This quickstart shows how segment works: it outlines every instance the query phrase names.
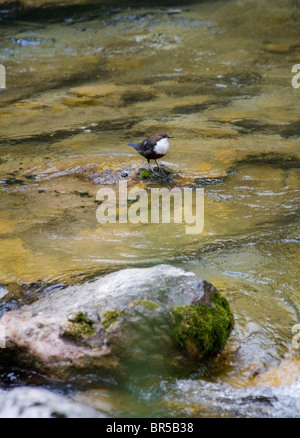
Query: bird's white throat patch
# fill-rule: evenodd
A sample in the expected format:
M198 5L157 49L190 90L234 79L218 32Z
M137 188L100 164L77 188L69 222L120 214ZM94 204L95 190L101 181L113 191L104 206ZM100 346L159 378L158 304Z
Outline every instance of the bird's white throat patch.
M169 147L169 143L168 138L164 138L160 140L159 140L156 144L154 148L154 152L157 154L159 154L163 155L167 153Z

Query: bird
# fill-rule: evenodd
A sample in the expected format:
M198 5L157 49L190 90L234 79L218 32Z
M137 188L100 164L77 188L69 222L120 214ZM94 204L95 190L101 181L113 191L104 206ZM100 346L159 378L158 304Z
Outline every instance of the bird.
M159 166L156 160L163 157L167 152L169 148L169 143L168 139L173 137L164 132L158 133L153 136L146 139L139 143L131 142L127 144L133 147L142 156L147 159L149 166L153 174L155 174L150 162L151 159L154 160L159 170L162 171Z

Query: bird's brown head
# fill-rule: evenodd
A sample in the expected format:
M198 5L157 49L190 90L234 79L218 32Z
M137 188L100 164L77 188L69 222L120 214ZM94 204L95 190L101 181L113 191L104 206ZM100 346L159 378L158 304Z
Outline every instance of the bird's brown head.
M173 138L173 136L168 135L168 134L164 132L162 133L158 133L154 136L156 140L157 141L158 141L164 138Z

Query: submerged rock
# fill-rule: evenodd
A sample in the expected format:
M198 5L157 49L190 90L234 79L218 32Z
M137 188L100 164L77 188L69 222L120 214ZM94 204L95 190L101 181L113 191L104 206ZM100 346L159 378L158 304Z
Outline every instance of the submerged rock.
M164 167L160 167L160 168L157 167L153 169L155 173L154 173L149 169L143 169L141 170L139 175L141 180L165 181L172 181L173 176L171 172L169 170Z
M233 317L227 302L210 283L189 272L167 265L159 265L151 268L135 269L125 269L105 276L93 282L60 290L34 303L4 314L0 321L6 335L6 348L0 352L0 363L4 365L20 364L59 377L70 377L74 373L86 373L92 371L101 375L112 375L116 377L128 372L143 373L169 372L173 369L179 370L195 360L216 354L222 350L233 326Z
M261 388L257 387L237 388L219 383L203 381L194 379L182 379L171 386L166 388L165 402L174 416L178 418L187 416L198 418L210 412L210 417L257 418L299 418L300 400L299 392L300 390L300 379L290 385L284 385L277 387L269 387Z

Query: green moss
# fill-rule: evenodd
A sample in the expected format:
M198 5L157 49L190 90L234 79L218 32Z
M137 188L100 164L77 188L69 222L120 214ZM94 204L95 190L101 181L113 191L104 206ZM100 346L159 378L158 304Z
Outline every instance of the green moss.
M124 315L124 312L115 310L116 311L105 311L101 320L101 322L106 330L113 324L117 321L120 316Z
M143 169L140 174L140 178L145 179L149 178L153 178L153 174L151 170Z
M133 307L138 305L143 307L148 310L153 311L160 307L159 306L159 305L153 301L149 300L135 299L131 304Z
M201 358L215 355L223 349L234 324L233 315L226 299L217 292L211 299L215 306L209 307L203 304L181 306L173 308L173 312L175 316L175 324L173 336L175 343L188 352Z
M73 319L73 320L68 323L65 327L64 335L78 341L87 338L91 337L94 334L95 330L93 326L93 322L82 312L78 312Z

